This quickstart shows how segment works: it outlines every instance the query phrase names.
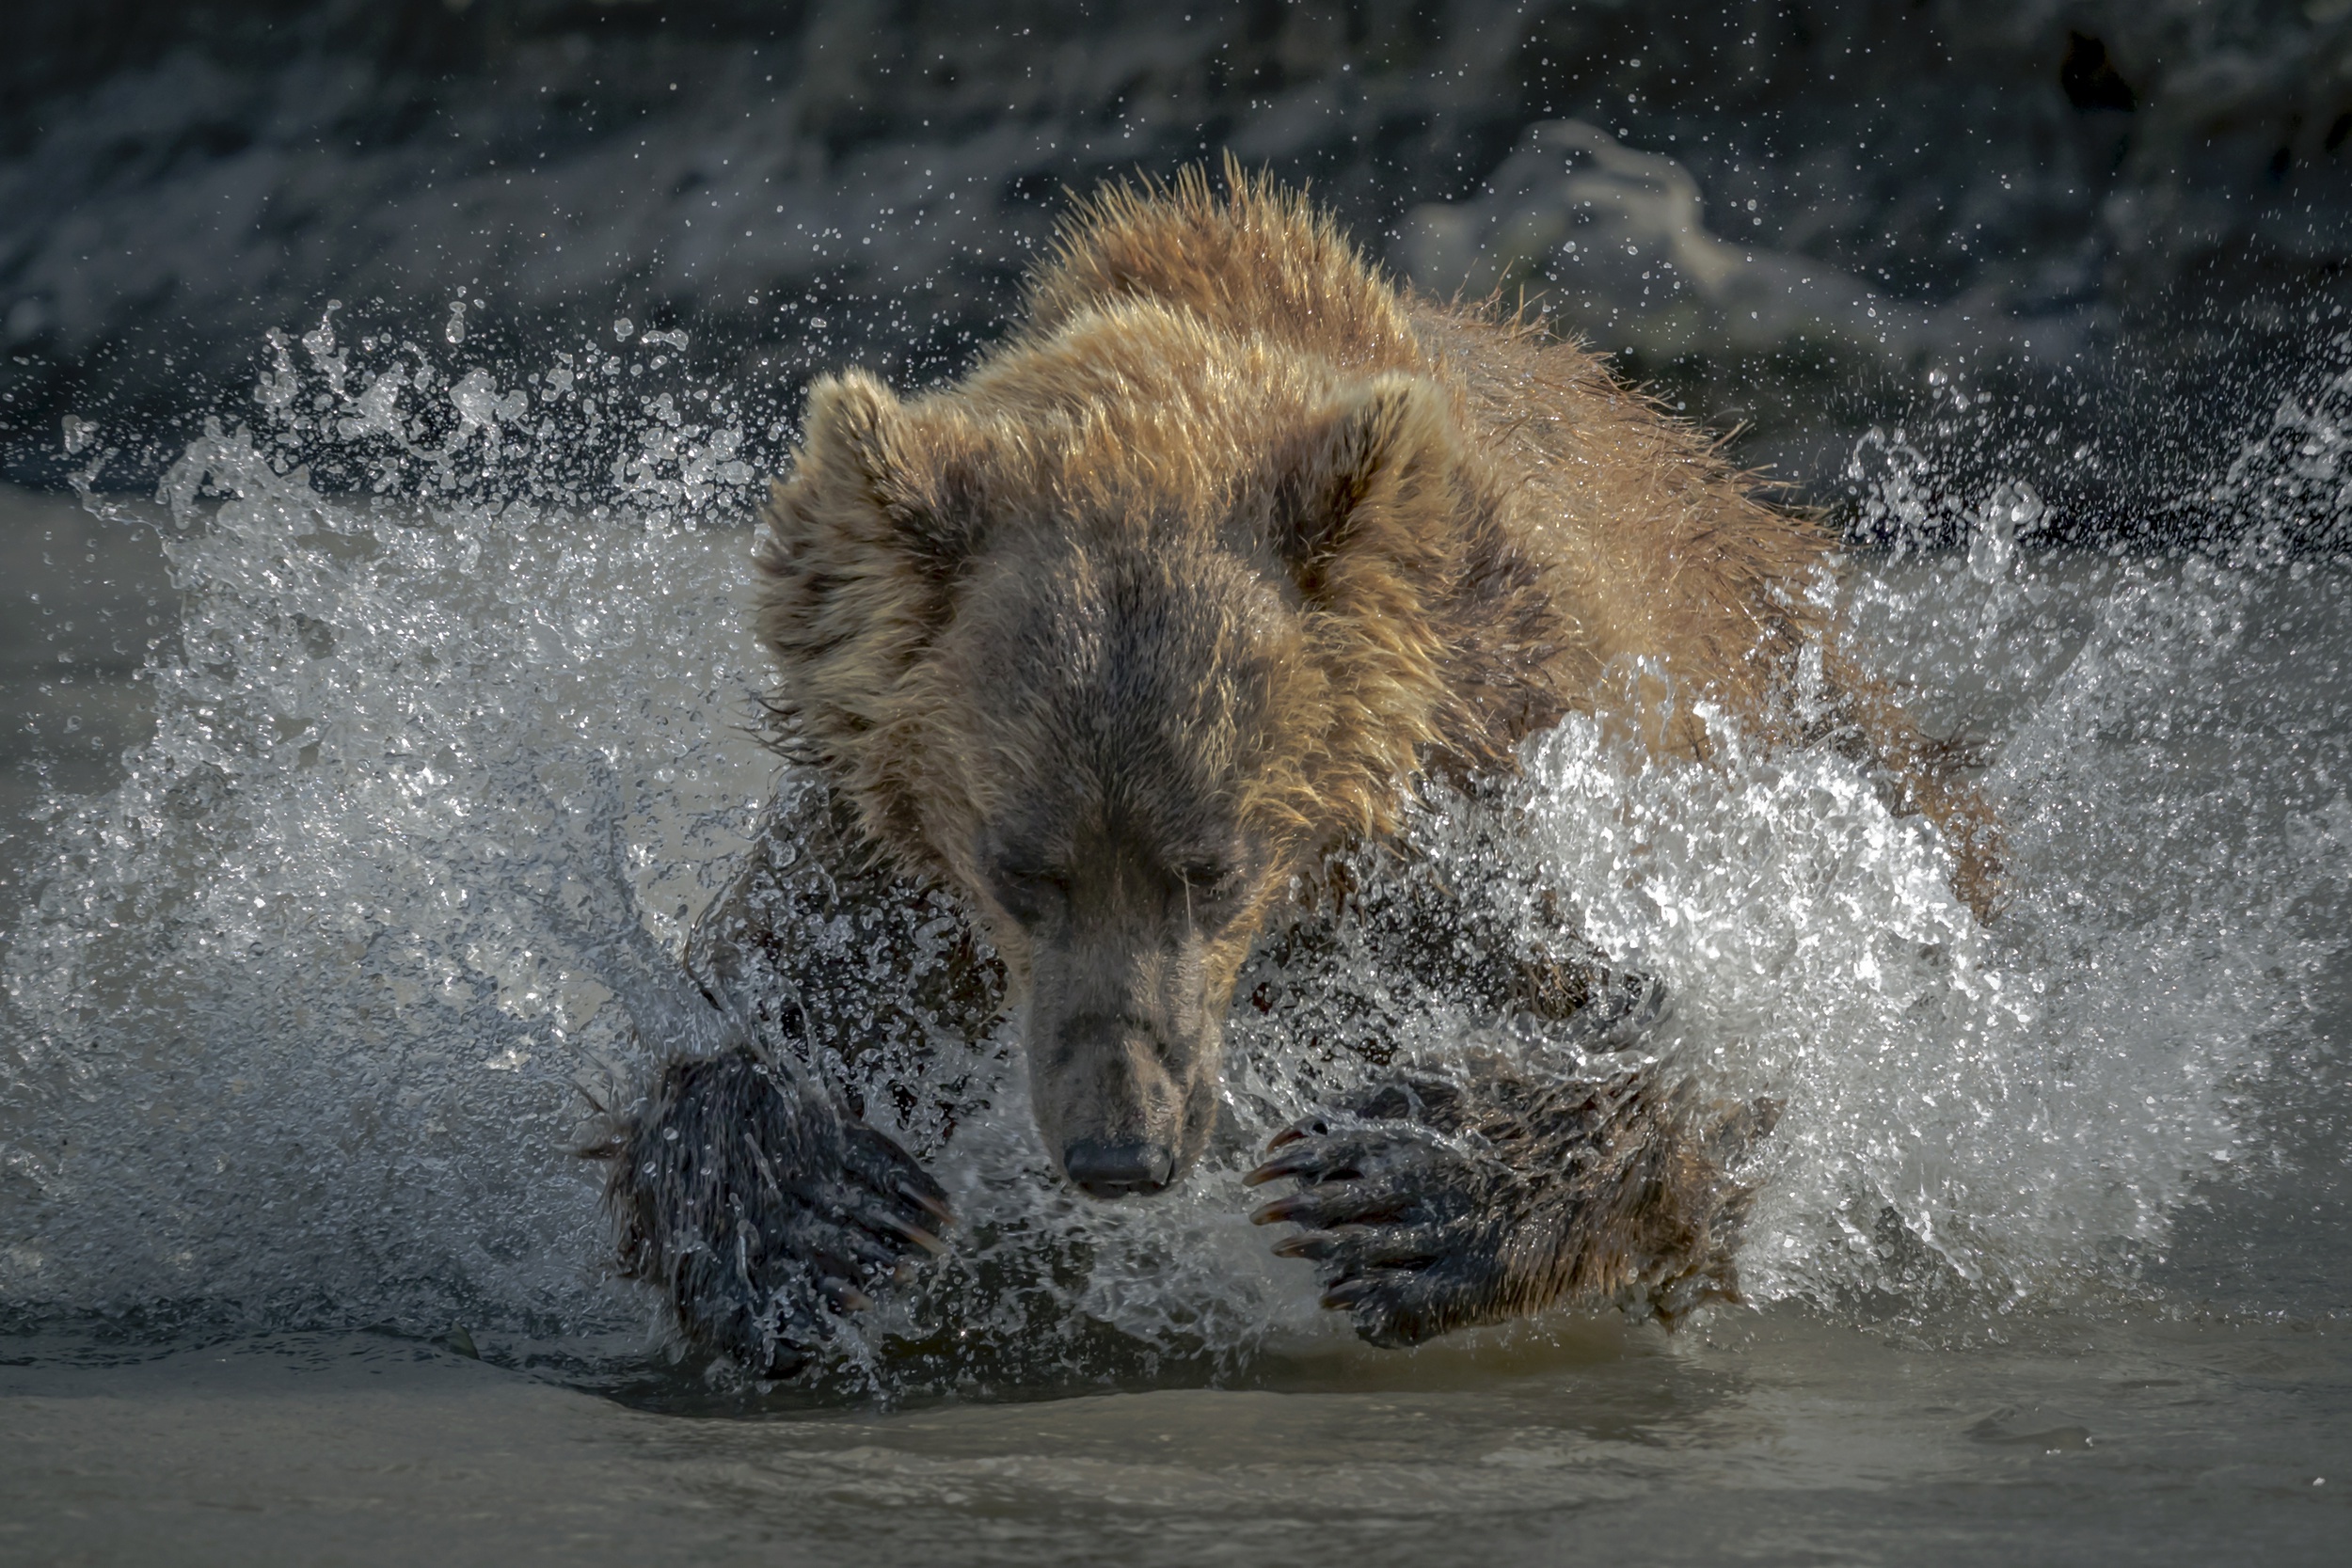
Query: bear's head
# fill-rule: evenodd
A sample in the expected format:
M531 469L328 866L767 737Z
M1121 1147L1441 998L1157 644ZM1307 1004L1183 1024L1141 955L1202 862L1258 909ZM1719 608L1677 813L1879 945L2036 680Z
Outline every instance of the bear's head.
M1324 851L1385 829L1431 754L1490 762L1493 693L1509 684L1466 677L1506 600L1534 594L1532 572L1509 551L1461 445L1453 394L1439 382L1392 372L1357 374L1205 333L1175 314L1130 306L1001 357L959 387L904 402L863 374L818 384L792 479L775 487L761 548L761 634L782 663L781 709L880 846L911 869L956 887L993 938L1021 1006L1033 1103L1046 1147L1076 1185L1098 1197L1150 1193L1174 1183L1200 1155L1218 1116L1222 1022L1249 945Z

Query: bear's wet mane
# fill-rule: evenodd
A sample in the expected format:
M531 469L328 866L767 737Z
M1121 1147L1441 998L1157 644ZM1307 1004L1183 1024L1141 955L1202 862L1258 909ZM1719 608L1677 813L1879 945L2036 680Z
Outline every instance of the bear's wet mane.
M1229 153L1220 192L1200 166L1184 169L1173 181L1114 184L1075 203L1060 228L1047 262L1030 278L1025 325L1015 345L1053 337L1081 315L1124 300L1144 299L1194 314L1237 335L1258 335L1321 356L1343 370L1427 369L1406 298L1303 193L1284 190L1263 176L1250 176Z

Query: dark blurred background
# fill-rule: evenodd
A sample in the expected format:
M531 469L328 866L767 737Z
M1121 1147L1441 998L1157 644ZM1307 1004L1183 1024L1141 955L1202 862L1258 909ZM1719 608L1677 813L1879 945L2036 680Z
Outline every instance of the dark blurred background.
M1684 413L1739 431L1738 454L1851 510L1856 439L1906 420L1950 484L2029 478L2065 530L2161 531L2225 451L2299 385L2342 360L2352 202L2352 0L1857 0L1100 3L915 0L32 0L14 10L0 71L0 462L17 483L55 487L69 472L64 417L93 420L121 448L101 483L147 486L207 411L243 417L271 327L299 333L337 298L347 321L440 334L462 289L477 343L519 364L628 318L688 334L695 374L758 389L787 414L812 368L858 360L910 384L952 373L999 329L1068 189L1231 151L1321 192L1370 250L1428 290L1520 293Z

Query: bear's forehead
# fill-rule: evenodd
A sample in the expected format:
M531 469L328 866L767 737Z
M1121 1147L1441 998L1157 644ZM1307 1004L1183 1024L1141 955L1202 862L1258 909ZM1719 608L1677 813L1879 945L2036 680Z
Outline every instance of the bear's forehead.
M1279 602L1243 572L1078 549L1062 558L1008 561L972 581L955 625L938 645L934 675L945 689L937 713L947 750L981 761L971 779L975 796L1022 839L1062 846L1130 836L1141 823L1174 854L1198 841L1221 842L1233 832L1233 816L1291 664Z
M1085 605L1031 607L988 656L973 659L966 692L975 726L1017 733L1023 743L1104 773L1134 771L1159 777L1230 772L1246 733L1257 728L1268 701L1276 666L1263 653L1171 606L1136 616Z
M1160 546L1151 541L1104 544L1065 539L1013 553L971 578L945 646L1008 682L1006 694L1095 712L1139 707L1200 720L1205 709L1247 700L1292 653L1297 632L1279 590L1248 565L1214 549Z

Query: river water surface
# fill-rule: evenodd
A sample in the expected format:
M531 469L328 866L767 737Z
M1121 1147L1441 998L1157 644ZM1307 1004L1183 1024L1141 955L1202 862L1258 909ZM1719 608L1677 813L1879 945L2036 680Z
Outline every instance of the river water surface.
M2214 482L2239 542L2176 555L2031 549L2039 504L2015 486L1950 515L1964 547L1857 560L1849 614L1935 728L1969 738L2008 828L2010 905L1983 928L1949 897L1942 848L1836 757L1735 755L1719 770L1649 768L1575 721L1528 746L1524 784L1504 802L1435 802L1415 833L1457 882L1569 896L1603 947L1665 978L1676 1003L1645 1049L1726 1090L1782 1101L1740 1264L1752 1300L1679 1332L1572 1312L1395 1354L1359 1347L1248 1223L1239 1175L1265 1132L1372 1066L1300 1037L1321 999L1235 1021L1227 1134L1184 1191L1152 1206L1088 1205L1051 1182L1005 1035L880 1062L871 1105L938 1168L961 1216L952 1253L850 1332L806 1386L761 1388L675 1356L644 1295L611 1278L585 1128L654 1056L676 946L780 781L753 731L759 664L742 630L748 536L724 398L660 402L592 493L551 457L572 384L410 358L367 372L326 338L264 385L261 420L194 441L156 501L9 499L27 550L11 582L9 881L0 1043L0 1559L32 1560L1424 1561L1429 1560L2340 1560L2352 1522L2352 1212L2346 895L2352 870L2352 570L2266 546L2265 521L2341 506L2328 403L2287 404ZM1491 1031L1342 948L1341 979L1378 1006L1382 1050L1439 1061ZM1933 520L1920 466L1881 438L1857 462L1899 538ZM331 447L372 483L322 485L303 465Z

